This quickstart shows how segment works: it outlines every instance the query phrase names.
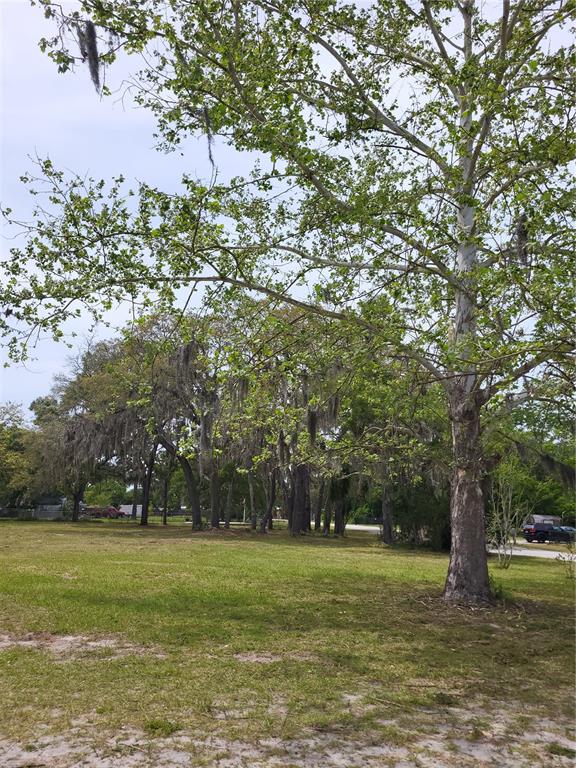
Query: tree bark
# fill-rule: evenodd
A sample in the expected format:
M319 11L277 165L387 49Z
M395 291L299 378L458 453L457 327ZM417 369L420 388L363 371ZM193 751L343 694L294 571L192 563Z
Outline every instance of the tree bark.
M142 511L140 525L143 526L148 526L148 513L150 498L151 487L157 448L157 443L155 443L152 450L147 463L143 489Z
M324 477L321 477L319 486L317 492L315 503L314 516L314 530L319 531L321 527L322 519L322 512L324 497L325 486L325 482Z
M445 600L452 602L481 603L490 599L484 524L484 504L481 484L482 472L480 437L480 411L482 400L478 387L478 376L473 358L477 336L477 321L476 317L477 289L474 273L477 266L478 250L473 234L476 216L474 204L475 173L473 160L474 150L472 125L475 106L472 91L467 78L463 78L461 83L459 127L458 161L461 178L458 198L457 225L459 241L455 274L459 285L455 292L455 306L452 337L455 357L462 361L460 369L454 372L447 385L452 430L453 470L451 485L451 557L444 593ZM472 3L462 3L459 7L463 22L463 51L466 64L471 65L473 57L474 9Z
M192 530L202 530L202 518L199 493L198 484L191 465L188 459L177 451L176 446L169 440L163 436L158 439L160 443L170 455L176 458L182 469L185 481L187 492L187 500L191 511L192 521Z
M290 470L288 479L282 478L282 490L284 514L288 522L288 530L292 530L294 503L294 475Z
M343 536L345 527L345 499L340 498L335 501L334 508L334 531L335 535Z
M273 470L271 474L267 508L265 514L261 520L260 529L260 533L266 533L267 528L271 527L272 517L276 496L276 470Z
M210 527L213 529L219 529L220 525L220 481L218 467L212 464L210 476L210 494L211 516Z
M392 505L388 483L386 477L383 483L381 501L382 523L382 541L387 544L392 544L394 540L394 530Z
M291 531L293 535L299 535L307 532L309 523L306 519L307 505L307 493L306 489L307 479L307 467L304 463L296 466L294 473L294 495L292 521L292 526Z
M254 478L251 470L248 474L249 494L250 505L251 521L251 530L257 530L257 510L255 501Z
M191 512L193 530L202 530L202 517L199 492L198 484L191 465L187 458L178 454L177 459L183 471L185 481L187 490L187 497Z
M234 482L234 471L231 476L228 488L225 510L224 525L224 529L230 529L230 524L233 500Z
M327 537L330 533L332 514L333 502L328 499L326 505L324 518L323 535Z
M310 471L308 465L305 465L304 494L305 501L304 504L305 522L305 526L307 531L312 531L311 517L312 517L310 485Z
M139 480L139 476L136 476L134 480L133 494L133 498L131 514L131 519L135 521L137 518L137 508L138 504L137 502L138 496Z
M169 490L170 479L168 475L164 478L163 495L163 501L162 524L167 525L168 504Z
M453 402L451 409L454 466L451 483L451 556L443 597L450 602L481 603L490 600L490 592L485 537L484 502L482 490L482 467L480 443L480 405L469 401L465 407Z
M85 485L79 485L73 492L72 522L77 522L79 519L80 509L80 505L84 493Z

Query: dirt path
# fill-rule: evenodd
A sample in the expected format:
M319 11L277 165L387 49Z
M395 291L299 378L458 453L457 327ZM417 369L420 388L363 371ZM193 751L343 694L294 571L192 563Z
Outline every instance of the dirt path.
M572 722L545 720L525 708L490 710L477 707L450 708L434 711L423 709L409 715L403 714L378 723L380 729L361 737L353 733L309 731L299 739L266 738L252 743L227 739L225 730L206 737L187 729L181 729L168 738L154 738L128 727L121 727L114 733L103 733L94 728L93 715L77 721L64 733L54 734L51 727L39 725L36 737L24 744L0 738L0 765L4 768L192 768L203 766L213 768L551 768L573 768L576 743L569 738ZM347 702L352 712L362 706L361 696L349 696Z

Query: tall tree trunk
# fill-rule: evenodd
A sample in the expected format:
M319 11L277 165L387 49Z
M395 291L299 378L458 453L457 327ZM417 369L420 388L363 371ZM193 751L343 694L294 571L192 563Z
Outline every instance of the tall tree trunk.
M288 530L292 530L294 503L294 489L295 481L293 472L289 470L288 474L288 478L282 478L282 495L283 499L284 515L288 523Z
M276 470L274 469L271 474L267 508L265 513L261 521L260 528L261 533L266 533L267 528L271 527L273 510L276 497Z
M321 477L315 501L314 516L314 530L319 531L321 527L322 517L322 512L324 497L325 485L325 481L324 477Z
M211 466L210 479L210 494L211 516L210 527L213 529L219 529L220 525L220 480L218 468L214 461Z
M305 534L308 530L308 523L306 519L307 505L306 494L307 474L307 466L303 463L296 466L294 473L294 498L293 505L292 526L291 531L293 535Z
M234 480L235 474L233 470L230 480L228 488L225 510L224 525L225 530L230 528L230 524L232 509L234 486Z
M480 409L482 402L478 387L476 366L473 359L477 334L476 310L477 288L474 273L477 266L478 253L474 235L476 212L473 201L475 184L473 117L475 109L469 78L464 77L461 82L458 156L460 183L457 217L457 227L459 240L455 276L459 284L455 291L455 307L452 333L455 357L463 362L449 380L448 391L452 432L453 458L453 471L451 485L451 558L443 597L448 601L473 603L486 602L490 596L484 526L484 507L481 483L482 466L480 440ZM474 8L471 3L462 3L459 7L463 22L463 51L466 65L471 66L473 60Z
M305 527L307 531L312 531L311 518L311 504L310 481L310 470L308 465L305 465L304 490L304 496L305 500L304 505L305 523Z
M191 465L187 458L178 454L177 459L183 471L187 492L187 498L191 513L193 530L202 530L202 517L198 484Z
M451 408L454 466L451 483L451 555L444 593L445 600L456 602L480 603L490 599L490 593L485 536L484 503L482 488L482 467L480 443L480 407L473 402L463 408L455 404Z
M381 502L382 524L382 541L387 544L392 544L394 540L394 534L393 515L392 504L387 476L383 479Z
M345 500L340 498L335 501L334 508L334 534L341 536L344 534L345 526Z
M133 498L131 514L131 520L137 520L138 492L140 476L138 474L134 480L133 494Z
M164 480L163 499L163 512L162 521L163 525L167 525L170 485L175 465L175 456L170 452L167 467L167 473Z
M192 530L202 530L202 517L198 484L189 460L178 452L175 445L165 437L161 435L159 442L171 456L177 460L182 469L185 481L187 492L187 501L190 508L192 520Z
M328 498L326 503L324 519L323 534L324 536L328 536L330 534L332 513L333 506L333 502Z
M257 530L257 510L255 500L254 478L251 470L248 474L249 494L250 503L251 523L251 530Z
M85 484L81 484L75 488L72 495L73 499L72 516L72 522L76 522L79 520L80 510L80 503L81 503L85 488Z
M146 465L146 471L144 481L143 492L142 511L140 525L143 526L148 526L148 514L152 481L157 447L157 443L155 443L152 450Z
M162 524L167 526L168 504L169 492L170 478L168 474L164 479L163 488L163 501Z

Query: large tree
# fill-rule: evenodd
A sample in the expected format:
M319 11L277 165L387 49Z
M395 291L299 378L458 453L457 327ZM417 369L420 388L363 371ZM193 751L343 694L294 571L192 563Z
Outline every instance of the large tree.
M573 0L502 0L500 4L466 0L381 0L359 5L338 0L247 0L81 0L79 11L65 16L59 4L41 0L47 14L59 20L59 35L42 43L64 71L78 58L88 59L93 82L99 88L99 65L113 61L115 45L144 56L144 68L133 81L138 100L156 114L165 149L175 148L188 133L205 133L211 160L217 162L220 140L258 154L252 175L208 185L184 177L182 194L173 195L140 184L137 208L117 180L107 193L103 184L63 175L45 161L41 171L55 209L37 216L27 246L14 252L2 297L14 317L54 331L81 301L98 317L103 306L146 289L171 304L180 286L208 285L252 289L360 327L394 358L408 358L444 387L453 433L451 558L445 589L446 600L484 601L490 597L484 538L483 464L480 437L483 410L537 396L542 382L547 389L572 352L572 295L567 288L572 259L574 190L569 170L576 148L573 113L575 49L568 28L576 18Z

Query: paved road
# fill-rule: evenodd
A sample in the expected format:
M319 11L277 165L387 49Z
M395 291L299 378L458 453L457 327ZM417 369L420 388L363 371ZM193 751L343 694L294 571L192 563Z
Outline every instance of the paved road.
M550 550L537 547L530 547L514 546L512 553L515 556L537 557L547 559L556 559L558 555L563 553L556 550ZM352 524L348 524L345 530L371 532L378 534L380 530L380 527L376 525ZM491 549L488 551L492 554L497 554L497 549Z
M366 524L346 524L346 531L359 531L372 532L376 534L380 533L380 526L376 525Z
M558 555L563 553L556 550L549 550L541 548L534 548L515 546L512 553L515 556L537 557L547 559L556 559ZM346 531L353 531L370 532L376 535L380 532L380 526L367 524L346 524ZM489 549L490 554L497 554L497 549Z
M549 550L541 548L534 548L515 546L513 549L512 554L518 556L538 557L548 559L556 559L561 554L567 554L567 552L560 552L556 550ZM497 554L497 549L491 549L488 551L492 554Z

